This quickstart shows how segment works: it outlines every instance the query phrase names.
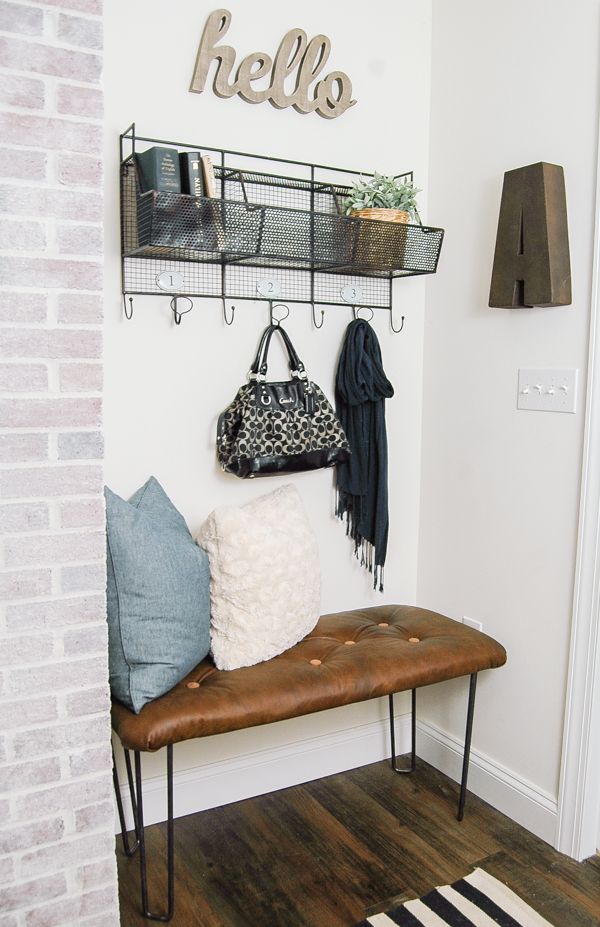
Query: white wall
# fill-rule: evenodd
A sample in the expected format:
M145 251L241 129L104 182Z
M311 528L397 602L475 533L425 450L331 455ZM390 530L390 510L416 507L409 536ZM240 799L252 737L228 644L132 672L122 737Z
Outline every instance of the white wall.
M476 0L434 1L433 8L431 135L429 215L448 229L439 274L429 281L425 333L422 487L418 583L418 603L455 616L470 615L507 646L508 666L481 681L474 739L475 750L551 810L557 795L573 588L584 399L580 394L578 415L516 411L517 367L577 367L584 385L590 298L598 102L598 5L596 0L481 3ZM487 306L503 171L542 160L564 165L567 189L573 285L573 307L557 309L499 310ZM454 736L462 736L463 694L459 684L452 684L442 708L437 708L439 693L426 701L429 722Z
M242 55L261 48L273 55L284 32L300 24L310 36L322 31L332 39L331 69L343 69L352 77L357 105L337 119L331 120L215 96L210 89L200 96L188 92L198 41L212 3L181 0L167 9L163 0L106 0L106 168L107 182L105 379L106 482L126 498L152 473L159 479L195 533L210 510L218 504L242 503L279 485L282 480L245 482L219 472L215 462L214 437L217 416L243 380L268 312L264 303L241 303L231 329L223 324L219 300L199 300L177 329L172 323L167 297L135 297L133 322L122 316L119 273L118 134L135 119L140 134L311 160L359 169L393 172L414 168L417 184L427 187L430 73L430 2L375 0L368 9L373 41L364 42L364 32L345 5L308 0L298 9L276 2L228 4L234 18L226 40ZM323 612L389 601L415 602L419 495L424 281L408 280L397 285L398 314L407 315L402 335L389 333L387 312L379 310L373 323L381 342L387 371L397 390L389 404L391 531L384 598L370 590L369 576L355 564L342 525L333 518L333 475L325 471L293 477L320 538L323 581ZM381 705L365 705L182 747L175 755L181 769L369 722L380 717ZM313 330L309 306L295 306L286 325L311 375L332 397L334 367L350 310L328 308L322 331ZM152 757L147 764L150 773L163 769Z

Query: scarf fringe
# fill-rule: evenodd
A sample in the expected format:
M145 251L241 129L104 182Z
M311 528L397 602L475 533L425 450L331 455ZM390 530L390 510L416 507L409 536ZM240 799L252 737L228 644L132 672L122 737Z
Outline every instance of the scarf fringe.
M354 555L362 567L368 570L373 576L373 590L383 593L384 589L384 565L375 563L375 549L373 544L361 536L357 528L358 518L356 518L357 513L353 512L348 499L345 504L342 500L341 490L337 489L335 515L341 520L346 522L346 533L354 542Z

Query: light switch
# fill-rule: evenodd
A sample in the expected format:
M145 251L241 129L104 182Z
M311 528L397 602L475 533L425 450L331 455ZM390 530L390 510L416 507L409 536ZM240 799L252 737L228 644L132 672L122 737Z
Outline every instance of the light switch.
M518 369L518 391L517 408L525 410L563 412L575 413L577 396L577 369Z

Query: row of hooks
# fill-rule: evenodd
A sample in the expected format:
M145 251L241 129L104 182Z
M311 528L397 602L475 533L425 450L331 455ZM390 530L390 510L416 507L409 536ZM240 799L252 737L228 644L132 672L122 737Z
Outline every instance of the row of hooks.
M169 303L176 326L181 324L182 316L190 312L194 305L191 297L184 295L174 295ZM274 303L269 300L269 307L270 323L277 325L286 319L290 314L289 306L284 303ZM226 326L232 326L235 318L236 307L232 304L230 308L230 314L228 318L226 298L222 296L223 318ZM129 320L133 318L133 297L124 294L123 298L125 318ZM361 318L360 313L363 309L372 313L366 320L370 322L374 317L374 311L372 307L366 306L351 306L354 320ZM317 329L322 329L325 319L325 310L321 307L321 322L317 322L314 302L311 304L313 325ZM394 327L392 312L390 308L390 328L395 333L399 333L404 329L405 316L401 316L401 323L399 328ZM179 307L179 300L186 300L189 305L184 310ZM282 308L286 311L284 316L274 315L274 310ZM127 298L129 302L129 309L127 305Z

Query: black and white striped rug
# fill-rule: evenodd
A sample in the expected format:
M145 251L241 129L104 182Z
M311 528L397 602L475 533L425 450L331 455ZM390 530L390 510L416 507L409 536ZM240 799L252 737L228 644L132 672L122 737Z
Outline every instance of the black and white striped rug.
M386 913L375 914L360 923L356 927L433 927L553 927L550 923L537 913L505 885L482 870L476 868L471 874L451 885L441 886L419 899L410 901Z

